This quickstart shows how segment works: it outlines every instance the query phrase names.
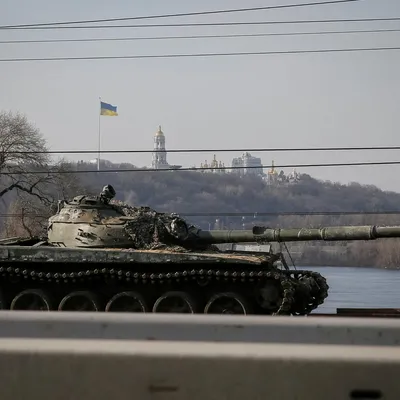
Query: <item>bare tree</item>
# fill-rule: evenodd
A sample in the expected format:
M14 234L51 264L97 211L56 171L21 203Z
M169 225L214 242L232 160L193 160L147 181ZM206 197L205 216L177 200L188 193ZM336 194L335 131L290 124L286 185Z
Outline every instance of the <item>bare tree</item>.
M73 172L73 166L64 160L52 163L45 140L39 130L27 120L26 116L18 113L6 112L0 112L0 200L6 198L5 203L11 204L9 210L13 215L7 221L5 225L6 235L35 235L45 232L48 217L56 211L57 200L68 198L78 191L82 190L78 177Z
M1 175L0 184L0 198L12 191L23 192L46 202L46 193L43 191L46 183L51 179L48 167L50 159L45 140L37 128L27 120L26 116L18 113L6 112L0 112L0 171ZM37 174L40 170L41 174Z
M59 200L68 200L78 194L92 194L90 190L89 193L82 185L77 175L73 170L73 165L61 159L57 164L49 168L48 178L52 178L46 183L45 196L34 197L29 193L21 191L18 197L11 204L8 210L9 216L5 224L5 235L9 237L12 236L42 236L46 234L48 219L51 215L55 214L57 210L57 205Z

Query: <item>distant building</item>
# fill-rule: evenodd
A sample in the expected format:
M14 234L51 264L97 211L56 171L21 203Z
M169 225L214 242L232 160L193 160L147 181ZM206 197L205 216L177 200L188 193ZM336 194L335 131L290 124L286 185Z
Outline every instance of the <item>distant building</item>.
M109 160L104 159L100 159L100 168L105 170L112 169L135 169L137 168L134 164L124 162L120 163L115 163ZM98 158L97 158L87 161L81 160L77 162L77 169L79 170L86 167L87 166L96 165L97 167L97 162Z
M283 170L278 171L275 167L274 162L274 160L272 160L272 165L264 179L268 185L283 185L294 184L298 183L301 179L301 177L299 173L298 173L295 168L290 174L286 176Z
M247 175L263 175L263 170L262 165L261 158L253 157L250 153L246 152L240 157L234 158L232 161L232 168L233 166L232 172L242 176Z
M110 161L105 159L100 159L100 160L99 164L101 168L112 168L114 165L115 164ZM96 158L89 161L89 164L98 165L98 158Z
M300 175L296 170L297 169L293 169L291 173L288 176L288 183L297 183L301 180L301 176Z
M266 178L267 183L270 185L274 185L278 184L279 181L282 180L283 171L280 172L280 173L275 169L274 160L272 160L272 165L270 169L268 171Z
M223 162L217 160L215 153L213 159L209 165L206 159L204 164L202 163L200 164L200 168L206 168L201 171L203 172L207 172L218 173L222 174L226 172L224 163L221 163Z
M152 154L152 168L157 169L162 169L169 168L169 165L167 161L167 154L165 144L165 136L162 130L160 125L159 128L154 137L154 143L153 148L154 152Z
M153 169L161 169L182 168L178 165L172 165L168 164L167 159L167 153L165 144L166 140L165 141L165 136L160 125L154 137L154 141L152 157L152 165L151 165Z

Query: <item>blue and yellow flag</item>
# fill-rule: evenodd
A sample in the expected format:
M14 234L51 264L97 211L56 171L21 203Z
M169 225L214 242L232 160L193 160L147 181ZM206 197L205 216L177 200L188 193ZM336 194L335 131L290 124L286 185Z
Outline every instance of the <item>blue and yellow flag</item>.
M100 115L107 116L118 116L117 110L117 106L112 106L112 105L107 103L101 102L101 106Z

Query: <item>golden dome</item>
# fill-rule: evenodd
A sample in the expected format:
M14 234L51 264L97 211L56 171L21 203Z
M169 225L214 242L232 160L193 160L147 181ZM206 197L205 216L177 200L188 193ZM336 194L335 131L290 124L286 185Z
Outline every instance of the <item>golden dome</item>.
M161 125L159 125L158 130L156 134L156 136L163 136L164 135L161 129Z

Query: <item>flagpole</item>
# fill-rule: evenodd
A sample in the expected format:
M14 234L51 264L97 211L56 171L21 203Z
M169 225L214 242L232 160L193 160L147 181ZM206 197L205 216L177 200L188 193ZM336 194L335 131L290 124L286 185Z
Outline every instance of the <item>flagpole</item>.
M100 171L100 158L101 134L101 97L99 97L99 102L100 100L99 107L99 116L98 133L98 153L97 166L97 170Z

